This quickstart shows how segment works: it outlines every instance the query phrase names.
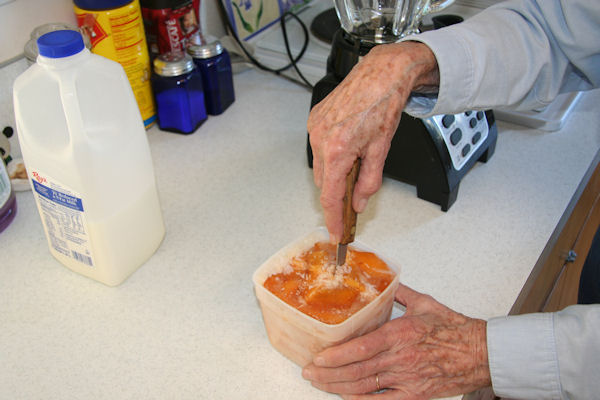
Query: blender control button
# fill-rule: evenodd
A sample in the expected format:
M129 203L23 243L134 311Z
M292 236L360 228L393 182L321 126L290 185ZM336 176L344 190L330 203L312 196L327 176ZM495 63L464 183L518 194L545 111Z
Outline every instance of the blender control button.
M469 152L471 148L469 144L466 144L462 149L462 155L463 157L467 155Z
M461 139L462 137L462 131L459 129L455 129L450 136L450 141L452 145L456 145Z
M471 111L467 111L464 113L466 116L470 116L472 112Z
M469 124L471 128L474 128L477 124L478 123L477 119L473 118L471 120L470 118Z
M480 139L481 137L481 132L476 132L473 136L471 141L474 146Z
M448 114L450 115L445 115L442 119L442 125L446 128L448 128L454 123L455 119L454 115L452 115Z
M478 111L476 114L476 116L478 120L482 120L484 116L484 113L482 111Z

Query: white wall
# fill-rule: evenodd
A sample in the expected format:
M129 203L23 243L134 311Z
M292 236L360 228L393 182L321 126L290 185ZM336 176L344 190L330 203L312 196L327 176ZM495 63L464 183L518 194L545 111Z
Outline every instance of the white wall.
M31 30L40 25L51 22L64 22L76 25L76 21L74 13L72 0L0 0L0 64L19 56L23 53L23 47L28 40ZM210 34L219 37L223 35L225 31L222 25L216 2L221 0L201 0L201 15L200 19L204 33Z
M0 6L0 62L4 62L23 53L23 47L28 40L31 30L37 26L50 22L64 22L74 24L76 23L71 0L14 0Z
M219 38L225 35L226 31L219 13L217 1L222 1L220 0L201 0L200 15L200 20L202 28L204 33L212 35Z

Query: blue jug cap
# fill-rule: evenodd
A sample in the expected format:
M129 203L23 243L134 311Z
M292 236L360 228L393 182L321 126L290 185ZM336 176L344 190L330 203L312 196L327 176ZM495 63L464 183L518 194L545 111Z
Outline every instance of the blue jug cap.
M79 32L71 30L59 30L44 34L37 39L39 54L49 58L61 58L70 56L78 53L85 47L82 36Z

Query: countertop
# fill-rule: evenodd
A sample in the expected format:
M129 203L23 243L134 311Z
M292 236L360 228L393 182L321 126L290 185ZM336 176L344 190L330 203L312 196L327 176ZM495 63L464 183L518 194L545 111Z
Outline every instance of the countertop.
M252 274L268 257L290 242L324 224L317 195L306 159L306 123L311 93L287 81L264 73L251 70L235 75L236 102L221 116L209 118L194 134L186 136L164 132L155 127L148 131L167 234L156 254L120 286L112 288L76 274L59 264L50 254L31 192L17 192L18 215L0 238L0 398L13 399L274 399L330 399L338 397L318 391L300 377L300 368L280 355L269 343L251 281ZM461 182L456 203L445 213L437 205L418 199L414 186L387 179L358 219L357 238L401 266L400 280L415 289L430 294L453 309L473 317L484 318L507 314L600 146L600 91L586 93L561 131L542 132L500 122L496 152L487 164L478 163Z

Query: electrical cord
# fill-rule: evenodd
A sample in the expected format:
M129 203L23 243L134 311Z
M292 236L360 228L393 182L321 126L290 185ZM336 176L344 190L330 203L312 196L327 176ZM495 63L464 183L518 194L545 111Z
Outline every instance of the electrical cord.
M262 70L270 72L289 80L312 91L313 86L304 76L298 67L297 63L304 54L308 46L309 40L308 30L305 24L299 19L297 15L289 11L287 11L280 16L280 22L287 55L290 62L285 66L278 68L273 68L260 62L247 50L238 36L230 20L222 0L217 0L222 16L226 23L228 29L233 38L249 60L257 67ZM304 43L299 53L295 58L291 53L285 20L288 15L293 17L300 25L304 34ZM281 73L291 68L295 68L294 69L302 81L296 79Z
M300 20L296 14L287 11L280 17L280 21L287 54L291 64L299 76L308 88L311 90L313 89L313 85L307 80L300 70L297 64L297 60L301 58L305 51L308 45L309 40L309 36L307 28L305 24ZM288 14L294 17L299 23L303 30L304 35L305 39L302 50L296 59L292 56L286 29L285 17Z

